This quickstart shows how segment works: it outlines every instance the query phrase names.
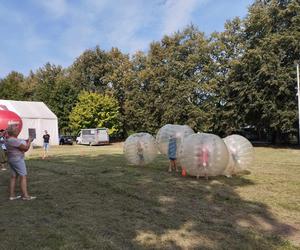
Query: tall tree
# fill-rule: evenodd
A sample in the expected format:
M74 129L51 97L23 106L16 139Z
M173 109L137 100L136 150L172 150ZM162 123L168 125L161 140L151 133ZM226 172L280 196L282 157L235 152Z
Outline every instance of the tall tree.
M1 99L18 100L23 100L24 98L24 94L23 85L25 80L24 75L15 71L13 71L7 75L4 79L0 79L0 97Z
M268 1L256 1L249 10L249 14L245 21L245 30L244 35L246 46L245 52L241 59L235 64L233 70L230 75L230 80L234 89L229 95L230 100L235 100L239 112L244 113L244 124L252 125L261 130L267 130L273 133L273 141L279 141L296 131L297 113L296 103L295 74L294 60L299 59L300 49L299 43L300 39L300 5L299 1L293 0L287 1L272 0Z
M76 103L78 94L80 92L80 88L74 86L71 78L66 70L63 70L61 66L58 66L47 63L45 66L39 69L35 73L31 73L27 80L29 88L34 88L34 94L30 98L34 101L42 101L57 115L59 128L61 133L66 133L70 132L69 123L69 115L72 109Z
M212 96L211 91L212 89L209 83L211 76L210 71L212 64L208 42L203 33L192 25L188 27L181 32L177 32L171 37L165 36L162 41L162 45L166 52L166 65L167 76L166 81L163 87L164 104L165 110L162 119L162 123L176 123L187 124L196 130L207 131L210 126L209 122L210 112L210 103Z
M53 103L53 94L52 90L53 90L56 84L56 81L58 78L63 72L62 66L58 66L48 63L44 65L44 66L40 68L33 74L32 79L32 83L35 87L33 98L36 101L42 101L44 102L51 107L51 108L55 106L55 103Z
M69 121L70 114L73 108L76 104L78 95L80 91L80 90L73 85L71 81L69 76L65 74L63 74L57 78L51 94L52 96L51 104L52 106L52 111L57 115L58 119L58 123L60 131L63 134L67 134L72 132L72 131L69 124L70 124L70 119Z
M206 104L211 96L204 95L209 87L207 83L209 69L211 62L208 43L203 34L197 30L193 25L180 32L174 33L173 35L164 37L161 42L155 42L150 45L150 49L147 56L139 53L133 58L133 63L135 74L135 80L133 81L127 94L127 111L131 117L135 117L132 121L137 121L133 126L133 131L139 128L153 133L163 125L167 123L187 124L197 130L206 130L208 126L206 117L210 114Z
M109 134L112 136L118 136L120 131L121 125L119 109L118 103L116 99L110 96L101 94L83 91L79 94L77 103L70 114L70 126L72 130L76 133L78 133L80 129L89 128L94 128L105 127L109 129Z
M97 46L95 49L91 49L87 50L81 55L77 58L73 64L69 69L73 84L78 88L82 90L93 91L98 91L102 92L107 90L107 84L104 80L104 76L109 72L110 68L108 64L108 56L106 52L102 50Z
M127 136L127 120L125 117L125 94L127 87L133 80L133 71L132 64L130 60L128 55L124 55L121 51L116 48L112 48L107 54L108 59L106 68L108 70L104 76L103 81L107 87L105 92L112 95L118 102L120 109L119 108L121 122L122 124L122 128L119 132L123 138Z
M211 117L211 130L221 135L229 134L241 127L241 123L244 119L243 113L238 110L238 99L230 98L232 91L234 91L234 85L229 77L233 68L238 63L245 52L244 30L243 21L239 18L234 18L234 19L225 23L224 30L223 32L216 33L216 32L211 35L210 40L211 57L213 61L213 65L210 70L211 74L213 75L210 80L213 95L212 98L212 104L210 107L212 115Z
M125 106L124 104L125 117L127 128L127 132L130 133L140 131L146 131L145 120L146 116L144 106L148 92L142 88L146 78L147 78L146 65L147 57L143 52L138 52L133 56L132 61L133 79L127 84L125 92ZM148 122L152 117L147 117ZM153 132L150 129L149 132Z

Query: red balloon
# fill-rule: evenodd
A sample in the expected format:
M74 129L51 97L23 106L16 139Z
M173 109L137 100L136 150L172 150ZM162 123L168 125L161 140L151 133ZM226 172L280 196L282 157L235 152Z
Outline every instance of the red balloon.
M7 110L0 110L0 131L1 129L5 130L7 129L9 125L16 125L18 128L18 134L21 132L22 128L22 119L15 113L11 111Z

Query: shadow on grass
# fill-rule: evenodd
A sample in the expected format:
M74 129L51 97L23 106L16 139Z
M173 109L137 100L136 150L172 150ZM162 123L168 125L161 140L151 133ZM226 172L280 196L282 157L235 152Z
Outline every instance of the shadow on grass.
M31 177L30 190L40 198L32 203L26 203L19 201L12 203L1 201L0 212L0 238L2 246L6 249L43 249L150 249L271 249L291 246L279 236L295 234L295 229L288 225L280 223L269 211L268 207L262 203L249 201L241 198L235 189L256 184L243 177L231 178L221 177L205 180L188 177L184 178L175 173L170 174L165 171L168 163L161 157L152 164L146 167L127 166L123 155L119 154L114 155L53 157L48 161L33 159L28 162L29 173ZM7 185L8 179L1 174L1 196L4 197L3 186Z

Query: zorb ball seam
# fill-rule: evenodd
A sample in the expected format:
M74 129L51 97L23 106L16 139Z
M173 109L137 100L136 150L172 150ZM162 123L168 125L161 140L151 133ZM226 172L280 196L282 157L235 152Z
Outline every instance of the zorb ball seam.
M128 137L124 143L124 148L123 148L125 156L128 162L133 165L137 165L142 166L148 164L154 160L157 155L157 149L155 140L153 136L147 133L135 133Z
M250 141L244 137L239 135L233 134L223 139L228 149L230 156L229 164L224 172L224 175L229 176L243 171L247 169L253 164L254 158L254 149Z
M187 173L192 176L214 176L221 175L224 171L228 164L229 156L227 148L225 144L221 138L217 136L212 134L201 133L199 134L193 134L189 136L184 140L182 149L183 149L181 161Z

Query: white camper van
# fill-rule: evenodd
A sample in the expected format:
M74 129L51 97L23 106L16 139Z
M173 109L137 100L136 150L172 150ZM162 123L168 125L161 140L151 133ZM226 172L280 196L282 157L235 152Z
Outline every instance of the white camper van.
M108 129L106 128L94 128L92 129L82 129L79 134L80 135L76 138L76 142L77 144L94 145L98 145L109 144L109 138Z

